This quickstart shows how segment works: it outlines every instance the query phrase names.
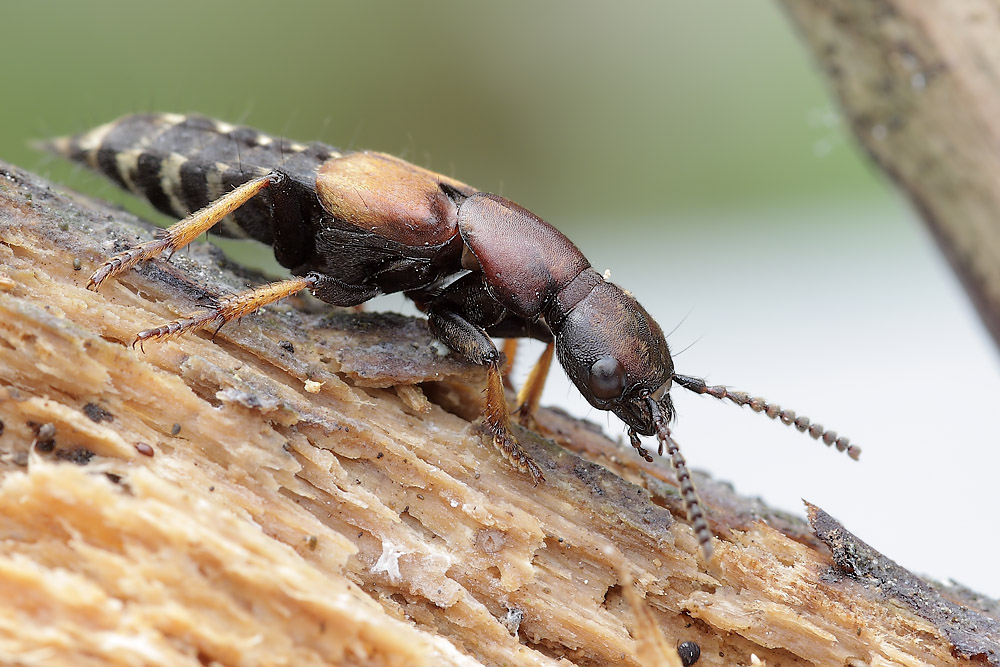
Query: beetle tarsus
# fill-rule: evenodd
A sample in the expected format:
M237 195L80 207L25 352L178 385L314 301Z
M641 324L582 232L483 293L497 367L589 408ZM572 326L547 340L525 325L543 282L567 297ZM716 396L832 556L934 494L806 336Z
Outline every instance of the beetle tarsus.
M545 477L537 463L522 448L507 430L493 436L493 444L502 454L506 460L512 464L519 472L530 474L534 485L537 486L545 481Z
M222 319L218 309L213 309L175 320L159 326L138 332L132 344L133 350L138 343L143 353L142 343L148 340L160 340L180 335L188 331L194 330L214 321Z
M487 365L487 377L485 419L486 425L493 434L493 444L510 463L520 471L531 475L535 486L544 481L544 476L540 468L518 443L510 433L510 421L499 363L495 362Z
M96 271L90 277L86 288L93 291L98 291L105 281L126 271L142 261L150 259L160 254L166 249L170 247L170 240L162 236L154 240L142 243L110 258Z
M212 335L213 340L224 325L254 312L265 306L314 286L317 280L312 275L275 282L219 299L216 305L202 312L194 313L162 325L139 332L132 344L133 350L137 342L140 346L145 340L158 340L181 335L217 321L218 325Z

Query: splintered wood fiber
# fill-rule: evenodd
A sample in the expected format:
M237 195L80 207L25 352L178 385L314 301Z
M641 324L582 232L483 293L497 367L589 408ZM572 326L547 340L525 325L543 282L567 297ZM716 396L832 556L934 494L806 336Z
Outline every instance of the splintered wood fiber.
M501 459L476 425L483 385L482 371L442 353L422 322L394 316L318 313L281 305L221 330L130 348L135 333L196 309L205 292L240 289L246 281L220 270L216 256L202 248L141 267L93 292L85 289L88 273L113 250L150 234L125 215L56 195L31 177L7 168L0 184L0 665L680 665L676 644L693 640L701 646L701 665L821 665L958 664L939 628L834 570L830 555L803 521L781 517L698 475L717 546L713 562L703 562L667 467L649 463L585 425L544 410L538 417L544 430L586 457L518 428L517 435L547 476L537 487Z

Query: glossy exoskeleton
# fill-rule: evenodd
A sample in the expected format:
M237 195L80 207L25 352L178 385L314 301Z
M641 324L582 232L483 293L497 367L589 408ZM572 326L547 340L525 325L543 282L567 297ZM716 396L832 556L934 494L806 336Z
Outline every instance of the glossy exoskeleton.
M353 307L383 293L404 292L426 313L432 332L452 350L487 369L488 382L484 420L497 447L511 463L540 483L544 473L511 435L501 375L501 356L490 337L534 337L549 345L519 396L521 419L527 419L537 403L553 349L569 377L594 408L612 411L626 423L631 442L643 457L651 460L638 437L655 435L674 466L688 515L706 557L711 555L711 535L687 468L668 426L675 413L669 392L674 381L688 390L730 400L793 425L856 458L860 450L835 434L767 401L676 373L662 329L630 294L601 276L568 238L531 212L510 201L380 152L342 152L323 144L299 144L198 116L147 114L126 117L81 135L49 141L48 149L88 165L145 198L161 211L184 218L156 238L112 257L91 276L92 289L141 261L176 251L207 231L230 237L248 237L273 246L276 259L297 277L224 298L208 310L138 333L137 342L165 337L212 323L221 325L306 288L325 303Z

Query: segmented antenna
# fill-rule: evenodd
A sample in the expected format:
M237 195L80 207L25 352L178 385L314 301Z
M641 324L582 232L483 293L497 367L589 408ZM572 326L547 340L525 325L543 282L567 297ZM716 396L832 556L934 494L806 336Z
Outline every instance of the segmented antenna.
M847 437L837 435L836 431L828 430L818 424L812 424L808 417L796 415L794 411L785 409L760 397L752 397L744 392L731 390L721 385L707 385L703 379L683 375L673 374L673 380L684 388L699 394L707 394L721 400L726 399L740 406L748 406L755 412L762 412L772 419L780 419L785 425L793 425L801 432L808 432L813 439L821 439L827 446L835 445L838 450L844 452L854 460L858 460L861 452L860 447L851 444Z
M688 516L688 521L691 525L703 554L705 561L709 561L713 555L712 535L708 527L704 514L704 509L698 497L685 460L676 441L672 437L671 433L658 404L649 398L648 403L650 407L659 443L658 455L662 456L666 452L669 456L679 485L681 497Z

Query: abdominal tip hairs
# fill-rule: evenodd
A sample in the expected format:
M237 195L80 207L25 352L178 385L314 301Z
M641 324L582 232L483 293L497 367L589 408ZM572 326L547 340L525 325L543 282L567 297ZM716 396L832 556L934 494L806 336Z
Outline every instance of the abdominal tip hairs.
M72 155L74 143L72 137L66 136L47 139L34 140L27 142L30 148L36 151L63 157L68 157Z

